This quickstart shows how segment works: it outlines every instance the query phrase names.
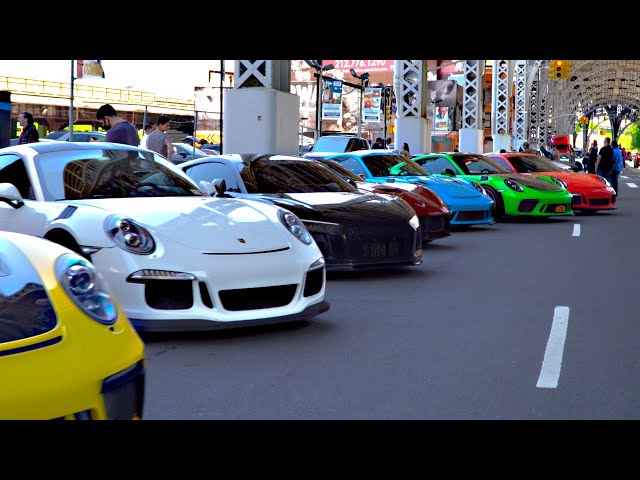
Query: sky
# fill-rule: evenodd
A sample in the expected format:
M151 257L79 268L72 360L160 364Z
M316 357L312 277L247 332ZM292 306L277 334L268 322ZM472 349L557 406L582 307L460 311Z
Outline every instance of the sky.
M129 88L153 93L157 95L185 99L193 99L195 86L208 86L209 70L220 70L220 60L102 60L102 64L105 74L105 78L88 79L76 80L80 83L101 85L106 87L121 88ZM71 76L71 60L0 60L0 76L9 76L66 82L70 82ZM225 71L234 71L234 60L225 60Z

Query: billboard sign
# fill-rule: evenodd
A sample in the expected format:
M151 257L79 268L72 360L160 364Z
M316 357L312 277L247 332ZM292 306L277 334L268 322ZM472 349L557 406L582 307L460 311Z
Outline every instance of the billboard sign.
M363 122L377 122L381 121L381 95L382 89L379 87L365 87L363 94Z
M336 120L340 121L342 117L342 81L335 79L323 79L322 102L322 120Z

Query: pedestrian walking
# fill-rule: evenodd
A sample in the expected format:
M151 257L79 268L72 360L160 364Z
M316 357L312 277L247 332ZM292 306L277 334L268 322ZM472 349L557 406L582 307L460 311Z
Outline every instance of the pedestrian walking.
M585 155L584 160L587 164L584 172L595 174L596 173L595 166L597 160L598 154L598 144L596 140L594 140L587 155Z
M144 128L144 132L142 137L140 141L140 147L144 148L148 148L146 143L149 135L151 133L155 130L155 124L146 124Z
M611 185L614 189L618 198L619 195L618 189L619 181L618 183L619 176L623 168L624 161L622 151L619 147L617 142L615 139L611 144L613 151L613 166L610 175L610 181Z
M610 144L611 141L609 137L604 138L604 146L600 150L595 165L595 173L607 179L611 184L611 174L613 166L613 150Z
M97 110L96 115L97 120L103 123L102 128L107 131L105 141L108 142L126 144L134 146L138 146L140 142L138 135L138 131L135 126L123 118L119 117L114 107L109 104L104 104Z
M18 144L24 144L38 142L39 140L39 134L37 128L35 127L33 117L31 113L25 111L19 114L17 120L21 127L22 131L19 137Z
M166 159L170 159L174 152L171 138L166 132L170 127L171 121L169 117L161 114L156 121L157 127L148 137L147 142L147 149L154 151L165 157Z

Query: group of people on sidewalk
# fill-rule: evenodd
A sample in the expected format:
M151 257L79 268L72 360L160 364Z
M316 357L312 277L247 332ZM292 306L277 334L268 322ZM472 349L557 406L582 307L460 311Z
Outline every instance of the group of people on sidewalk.
M604 146L598 151L597 141L594 140L589 152L585 159L588 159L587 172L597 174L607 179L616 192L616 195L619 195L618 183L619 176L622 170L625 166L624 160L624 156L616 140L613 141L607 136L604 140Z

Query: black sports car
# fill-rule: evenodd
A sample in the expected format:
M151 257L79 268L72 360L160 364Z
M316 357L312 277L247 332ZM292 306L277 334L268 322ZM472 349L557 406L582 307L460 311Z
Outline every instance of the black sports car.
M233 154L199 158L177 165L209 194L267 201L276 204L293 212L302 220L320 248L326 260L326 269L330 271L418 265L422 263L422 241L419 221L414 210L403 200L397 197L374 194L363 194L326 166L317 161L298 157L277 155L242 155Z

